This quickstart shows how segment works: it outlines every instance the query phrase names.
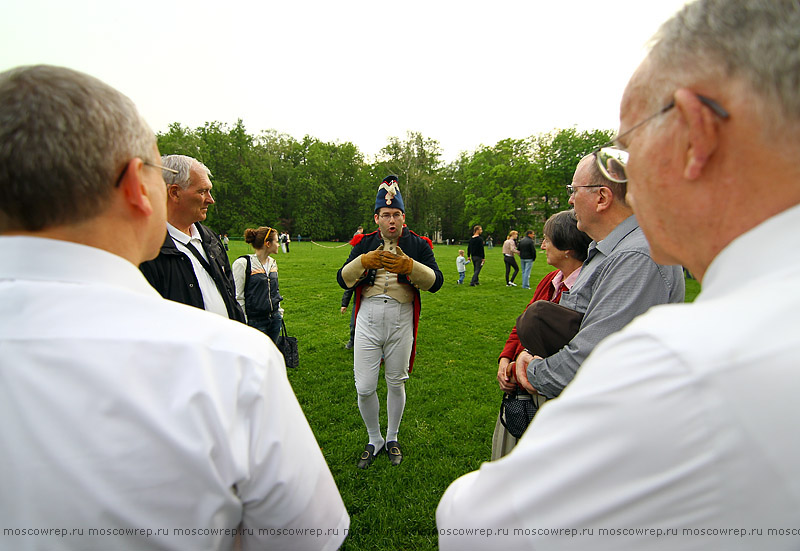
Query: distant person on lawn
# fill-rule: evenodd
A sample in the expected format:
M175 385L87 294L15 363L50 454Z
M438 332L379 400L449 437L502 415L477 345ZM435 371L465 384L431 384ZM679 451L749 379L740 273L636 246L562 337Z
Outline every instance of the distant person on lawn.
M532 269L536 256L535 233L531 230L527 230L524 237L520 241L518 247L519 251L522 276L522 289L530 289L530 277Z
M476 224L473 228L473 234L468 243L467 255L470 261L473 265L473 275L470 282L470 286L475 286L480 284L479 279L480 272L485 262L485 257L484 242L481 236L483 229L481 226Z
M519 267L514 256L519 254L517 243L518 232L516 230L512 230L508 235L503 245L502 250L504 258L505 270L505 276L506 286L511 286L516 287L514 281L519 271ZM513 269L513 275L509 276L511 269Z

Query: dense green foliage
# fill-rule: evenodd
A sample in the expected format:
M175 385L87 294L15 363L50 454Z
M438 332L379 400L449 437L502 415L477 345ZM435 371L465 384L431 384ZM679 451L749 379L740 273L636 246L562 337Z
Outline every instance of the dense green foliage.
M240 237L245 228L267 225L317 240L348 240L357 226L374 227L371 214L378 184L389 173L398 174L409 227L438 241L468 239L472 224L483 224L486 236L493 234L498 242L512 229L539 231L549 214L568 208L566 190L579 159L598 144L610 138L612 131L563 129L522 139L505 139L492 146L483 146L445 165L438 142L411 131L404 140L394 136L371 162L351 142L329 143L307 136L300 141L272 130L251 136L240 119L234 126L213 122L192 130L175 123L157 137L161 154L185 154L199 159L212 171L216 204L209 212L207 224L218 232Z
M351 517L350 533L342 549L346 551L379 550L433 551L438 547L434 512L445 489L456 478L477 468L490 458L492 434L502 395L496 381L497 358L518 315L525 309L533 291L505 285L501 248L488 249L479 287L458 286L455 262L459 245L436 245L433 251L445 277L445 285L435 294L423 293L417 354L414 370L406 386L408 399L399 437L406 458L399 467L392 467L383 455L365 472L356 468L357 459L366 442L366 433L358 409L353 377L352 352L343 348L349 337L350 311L340 314L342 290L336 283L336 272L351 251L349 245L333 243L314 244L306 242L291 244L290 253L276 255L288 333L299 338L300 367L289 371L289 379L321 447ZM537 255L530 280L533 286L552 268L546 264L542 253ZM248 246L240 241L231 243L230 260L250 251ZM381 377L378 391L381 401L382 428L386 427L385 403L386 385ZM691 279L687 283L687 300L693 300L700 286Z

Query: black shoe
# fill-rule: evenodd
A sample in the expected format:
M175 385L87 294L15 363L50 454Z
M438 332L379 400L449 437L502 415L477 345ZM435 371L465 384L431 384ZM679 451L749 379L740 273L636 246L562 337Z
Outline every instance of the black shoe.
M391 441L386 443L385 448L389 457L390 462L394 466L398 466L402 462L403 456L398 441Z
M375 447L371 444L367 444L364 451L362 453L356 466L361 469L366 469L372 464L375 459L381 452L385 448L382 448L375 453Z

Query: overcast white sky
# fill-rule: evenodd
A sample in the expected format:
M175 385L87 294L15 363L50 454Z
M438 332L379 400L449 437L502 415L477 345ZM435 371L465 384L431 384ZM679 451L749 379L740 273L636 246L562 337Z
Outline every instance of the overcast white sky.
M304 0L261 1L95 0L4 0L0 9L0 70L24 64L44 63L68 66L101 78L132 98L155 131L164 131L172 121L194 128L212 120L232 124L240 117L251 135L271 128L299 139L307 134L325 141L352 141L367 155L377 154L391 136L404 137L409 129L441 142L445 160L505 138L520 138L558 128L617 128L619 100L629 76L645 55L644 45L661 24L683 5L685 0L468 0L340 1Z

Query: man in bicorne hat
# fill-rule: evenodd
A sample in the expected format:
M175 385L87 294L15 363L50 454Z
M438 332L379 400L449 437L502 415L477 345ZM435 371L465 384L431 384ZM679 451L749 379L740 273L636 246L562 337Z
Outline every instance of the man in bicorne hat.
M356 235L350 243L354 246L345 264L336 275L341 288L354 289L356 320L354 348L354 370L359 409L367 429L369 441L358 462L358 468L366 469L385 448L392 465L399 465L403 457L398 440L398 432L405 405L405 382L413 366L420 307L420 289L435 292L443 285L443 276L435 260L430 239L417 235L405 226L404 204L394 175L385 177L378 190L375 205L374 218L379 230L366 234ZM376 392L380 366L383 358L387 388L387 409L388 425L385 440L382 435L379 420L379 402Z

